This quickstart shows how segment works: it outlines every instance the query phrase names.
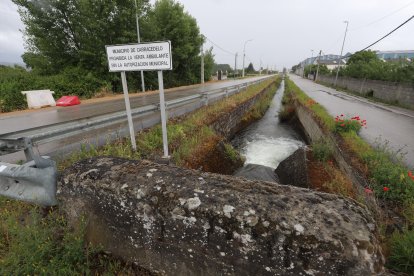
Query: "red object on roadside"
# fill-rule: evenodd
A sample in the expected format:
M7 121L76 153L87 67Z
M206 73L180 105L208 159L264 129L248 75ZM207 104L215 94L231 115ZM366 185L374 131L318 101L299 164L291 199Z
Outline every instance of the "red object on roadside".
M79 100L78 96L64 96L62 97L56 101L56 106L71 106L80 104L80 100Z

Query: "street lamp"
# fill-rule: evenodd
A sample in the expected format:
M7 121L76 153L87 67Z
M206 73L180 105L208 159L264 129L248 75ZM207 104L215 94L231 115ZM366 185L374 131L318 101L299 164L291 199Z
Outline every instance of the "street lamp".
M347 32L349 21L344 21L345 24L346 22L346 27L344 37L342 46L340 56L338 60L338 63L336 75L335 79L334 86L336 86L339 72L340 66L340 62L342 58L343 50L346 37L347 33Z
M245 75L245 48L247 43L253 40L254 39L250 39L246 41L245 41L244 45L243 56L243 64L242 77L246 76Z

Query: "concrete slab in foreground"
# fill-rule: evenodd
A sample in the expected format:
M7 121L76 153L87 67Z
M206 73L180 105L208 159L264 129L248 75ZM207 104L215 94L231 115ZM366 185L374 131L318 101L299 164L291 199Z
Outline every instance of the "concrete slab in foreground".
M158 164L147 161L134 161L116 158L95 158L82 161L67 169L60 177L58 191L61 206L67 213L71 222L75 222L84 214L87 219L87 237L90 242L103 244L104 248L125 259L131 260L148 269L168 275L368 275L380 273L383 268L383 259L376 236L376 227L369 212L354 202L341 197L300 188L207 173Z

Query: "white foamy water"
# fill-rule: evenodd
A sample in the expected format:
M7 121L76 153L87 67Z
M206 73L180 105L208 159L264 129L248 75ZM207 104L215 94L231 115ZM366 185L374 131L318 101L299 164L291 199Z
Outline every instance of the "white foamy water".
M270 167L275 168L279 165L279 163L288 157L296 151L296 150L304 145L302 142L297 140L283 137L276 138L268 137L261 135L257 135L251 142L247 142L241 150L241 154L246 158L245 164L256 164Z
M266 166L276 169L279 163L291 155L299 148L305 146L300 137L288 124L279 124L278 113L281 107L281 99L283 95L284 85L283 81L271 103L270 107L262 119L254 123L237 135L233 141L233 145L236 145L240 152L246 159L245 165L250 164L254 164Z

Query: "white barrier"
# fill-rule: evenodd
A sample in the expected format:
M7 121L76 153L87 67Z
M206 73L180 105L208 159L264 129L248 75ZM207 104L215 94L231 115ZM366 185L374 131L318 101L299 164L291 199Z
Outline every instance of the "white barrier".
M56 103L52 95L55 92L48 90L35 90L31 91L22 91L21 94L26 95L28 106L31 109L36 109L47 106L56 106Z

